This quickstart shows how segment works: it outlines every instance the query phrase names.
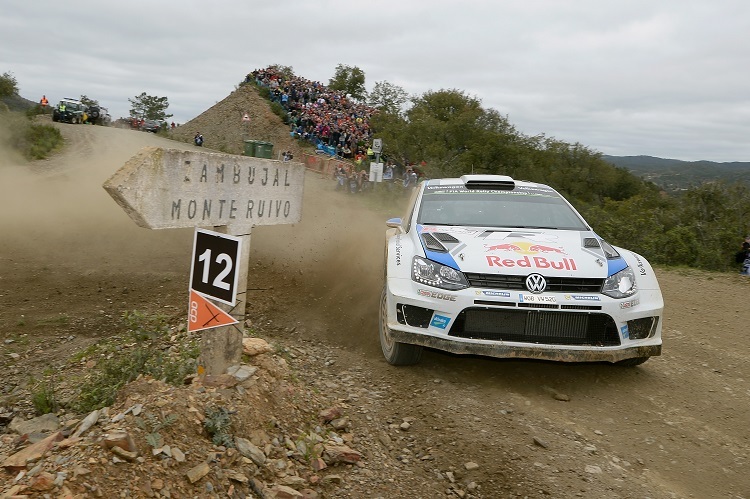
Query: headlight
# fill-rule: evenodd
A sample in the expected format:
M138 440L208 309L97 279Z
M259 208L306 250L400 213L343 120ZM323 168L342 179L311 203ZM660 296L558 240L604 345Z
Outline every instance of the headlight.
M604 283L602 290L602 293L613 298L625 298L634 294L637 290L635 279L635 275L633 271L630 267L626 267L625 269L607 278Z
M442 289L453 290L463 289L468 287L468 283L463 273L452 268L421 257L415 256L412 263L412 280L422 284Z

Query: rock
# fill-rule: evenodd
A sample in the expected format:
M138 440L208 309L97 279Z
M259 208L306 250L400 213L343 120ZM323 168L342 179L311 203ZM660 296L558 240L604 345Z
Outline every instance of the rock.
M254 366L242 365L236 365L228 368L226 373L233 376L239 381L244 381L246 380L255 374L258 368Z
M290 487L282 485L275 485L269 489L266 497L270 499L293 499L302 498L303 494Z
M533 437L533 442L537 445L541 447L546 449L550 447L549 446L547 442L537 437Z
M570 401L570 397L567 395L563 393L556 392L553 396L554 399L560 401Z
M362 459L362 455L358 452L345 445L326 445L324 448L323 458L327 464L332 464L341 463L352 464L356 463Z
M261 466L266 462L266 456L262 450L253 444L247 439L239 437L235 437L235 445L240 454L252 460L256 465Z
M108 433L104 437L103 442L104 448L111 449L117 446L122 450L131 453L135 452L137 456L138 449L131 435L125 431L117 431Z
M592 465L588 465L586 466L585 467L585 472L591 474L600 474L602 473L602 469L598 466Z
M325 462L322 458L316 458L312 459L310 464L311 464L312 469L317 472L327 468L327 466Z
M272 351L272 347L264 340L260 338L252 338L248 337L242 339L243 349L243 353L250 356L254 356L270 352Z
M346 429L349 424L349 418L345 416L345 417L338 418L331 421L331 425L334 429L338 430L342 430Z
M210 468L207 462L202 462L194 467L187 471L186 475L190 483L194 483L207 475L210 471Z
M110 448L111 452L117 456L126 460L127 461L132 462L136 460L138 456L138 452L132 452L125 450L118 446L114 446Z
M329 422L341 417L343 413L342 408L337 406L333 406L320 412L319 415L320 419L324 422Z
M470 471L475 470L479 468L479 466L477 463L473 462L468 462L464 464L464 468L468 471Z
M297 490L302 488L307 485L307 481L303 478L298 476L292 475L288 475L279 479L280 484L283 485L288 486Z
M30 489L36 491L46 491L50 490L54 487L55 475L47 472L41 472L32 479L29 486Z
M60 423L59 419L55 414L49 413L30 420L22 420L18 417L14 418L8 426L8 430L21 435L25 434L42 433L49 433L58 430Z
M185 461L185 454L178 448L173 446L172 451L172 457L179 463L181 463Z
M77 429L72 436L74 437L78 437L80 436L94 425L98 421L99 415L99 410L94 410L83 420Z
M53 447L55 443L60 441L64 438L61 432L56 432L38 443L33 444L18 452L8 457L4 462L2 466L10 471L18 471L26 469L28 463L36 462L49 450Z

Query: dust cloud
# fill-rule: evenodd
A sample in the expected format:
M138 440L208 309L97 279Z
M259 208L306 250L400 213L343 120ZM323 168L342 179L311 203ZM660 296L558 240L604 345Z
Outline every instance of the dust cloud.
M51 269L108 280L112 285L126 287L137 275L154 287L165 276L187 286L193 235L193 229L148 230L138 227L102 188L102 183L143 147L150 146L186 148L192 146L136 131L93 126L59 125L66 139L66 147L50 159L29 163L6 149L0 155L0 276L17 267L15 263L24 260L23 268ZM383 281L384 221L387 217L365 208L361 198L334 191L334 182L310 172L306 174L302 221L296 224L255 227L252 231L248 283L250 300L269 286L283 290L284 302L279 305L315 336L354 348L363 347L374 353L377 348L377 314ZM388 216L397 216L402 208L394 206Z
M258 227L253 230L251 255L258 259L248 278L248 288L253 288L253 272L263 271L276 276L270 285L284 288L289 301L279 305L295 311L303 325L325 339L341 345L374 353L378 351L377 328L379 300L384 280L384 254L385 216L365 208L361 198L334 191L334 182L309 172L306 176L302 221L292 226L274 226ZM395 216L401 213L402 206L394 206L390 212Z
M184 231L153 231L137 227L102 188L102 183L143 146L152 145L153 138L147 134L92 126L60 125L61 130L66 140L63 150L46 160L29 162L5 148L0 154L3 158L0 169L0 276L4 271L4 261L32 260L40 267L65 266L78 273L135 271L145 272L174 268L176 258L181 258L183 270L188 267L192 233Z

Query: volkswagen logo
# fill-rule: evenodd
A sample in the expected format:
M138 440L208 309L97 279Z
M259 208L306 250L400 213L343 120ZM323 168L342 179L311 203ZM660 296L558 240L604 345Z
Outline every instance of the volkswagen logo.
M546 290L547 283L545 279L542 275L538 274L530 274L525 281L526 288L531 292L537 294L542 293Z

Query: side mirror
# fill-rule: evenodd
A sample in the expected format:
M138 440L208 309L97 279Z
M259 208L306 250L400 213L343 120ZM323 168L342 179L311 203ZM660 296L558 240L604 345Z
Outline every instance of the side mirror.
M398 217L396 218L392 218L386 221L386 223L387 227L392 228L400 228L401 226L401 219L402 218Z

